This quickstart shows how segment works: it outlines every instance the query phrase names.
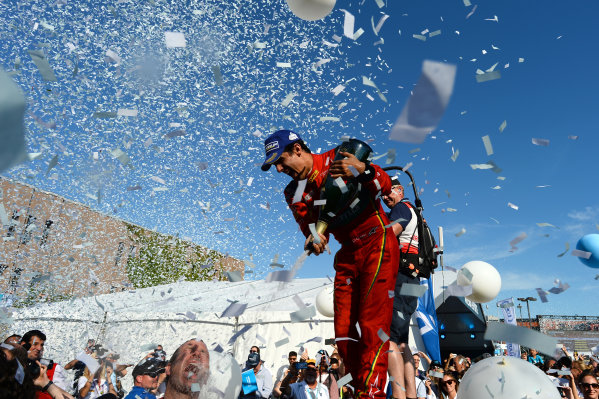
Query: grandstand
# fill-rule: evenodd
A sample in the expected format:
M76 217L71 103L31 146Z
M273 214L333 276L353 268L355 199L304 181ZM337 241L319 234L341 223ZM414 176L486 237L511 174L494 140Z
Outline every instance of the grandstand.
M545 334L553 336L558 338L560 343L563 344L570 350L585 354L591 353L593 348L599 345L599 316L571 316L549 315L538 315L537 318L540 331Z

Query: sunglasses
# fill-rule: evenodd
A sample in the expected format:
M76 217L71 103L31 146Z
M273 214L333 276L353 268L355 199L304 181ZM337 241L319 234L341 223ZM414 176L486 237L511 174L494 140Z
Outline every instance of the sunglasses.
M596 390L599 389L599 383L582 383L580 384L583 389L588 389L592 388Z
M450 385L456 382L454 381L456 380L445 380L440 382L444 385Z

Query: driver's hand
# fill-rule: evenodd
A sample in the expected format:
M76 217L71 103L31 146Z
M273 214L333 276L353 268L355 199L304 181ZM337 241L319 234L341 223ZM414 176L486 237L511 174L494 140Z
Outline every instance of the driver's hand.
M318 256L326 250L326 246L328 242L326 237L324 235L320 234L319 233L320 243L318 243L318 244L313 241L313 237L311 233L306 240L304 246L304 250L309 250L311 254L312 253L313 253ZM312 242L313 249L308 247L310 242Z

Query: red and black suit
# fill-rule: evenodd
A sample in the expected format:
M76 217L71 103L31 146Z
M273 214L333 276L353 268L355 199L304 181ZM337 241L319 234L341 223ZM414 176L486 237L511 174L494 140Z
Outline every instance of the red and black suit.
M335 256L335 266L336 273L334 286L335 332L339 352L345 364L346 372L351 373L353 379L351 383L359 397L386 397L382 388L386 385L388 340L383 341L389 334L393 305L392 293L394 289L399 262L399 246L391 227L385 227L390 223L380 204L379 196L390 193L391 183L389 176L378 165L368 164L365 172L357 177L361 187L358 198L329 224L328 230L341 244L341 248ZM299 183L293 180L285 189L285 197L300 228L306 237L310 236L309 224L318 222L319 207L314 205L314 201L320 199L320 189L324 184L335 153L334 149L322 154L313 154L313 167L308 177L305 189L299 202L292 203Z

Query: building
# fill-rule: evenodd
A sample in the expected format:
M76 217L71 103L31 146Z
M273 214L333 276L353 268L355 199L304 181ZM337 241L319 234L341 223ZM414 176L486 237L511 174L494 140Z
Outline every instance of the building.
M243 277L244 267L243 262L176 237L161 234L96 211L86 206L25 184L0 177L0 234L2 242L0 246L0 293L8 297L29 303L113 292L131 287L143 287L181 280L225 279L225 271L239 271Z

